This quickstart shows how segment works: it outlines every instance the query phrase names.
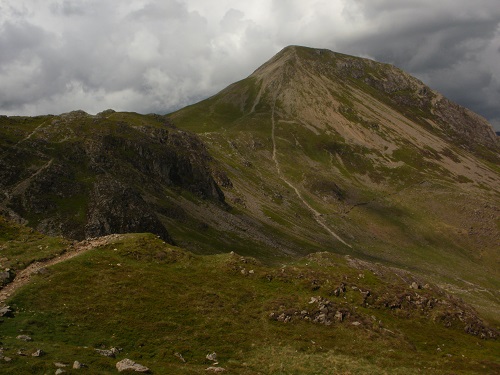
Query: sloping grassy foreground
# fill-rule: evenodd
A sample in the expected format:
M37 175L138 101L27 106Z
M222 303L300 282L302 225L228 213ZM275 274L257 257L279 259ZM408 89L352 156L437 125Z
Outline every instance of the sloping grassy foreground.
M0 216L0 270L8 268L17 271L23 269L33 262L45 259L49 259L61 254L69 244L70 242L60 237L52 237L46 236L27 227L16 224Z
M72 363L77 360L89 366L79 370L65 369L66 373L116 374L115 362L123 358L129 358L148 367L156 374L202 374L213 363L204 357L215 351L220 365L230 374L396 374L430 373L443 374L493 373L500 370L497 356L500 346L496 340L484 340L464 332L460 321L449 320L437 301L435 308L422 312L403 301L397 308L398 296L418 294L438 301L447 298L431 287L415 291L394 275L351 268L345 258L330 254L320 253L280 267L269 267L253 259L231 254L197 256L170 245L149 234L127 234L108 244L56 265L36 276L7 302L15 309L14 317L4 317L0 327L0 340L4 349L3 355L13 358L10 362L0 361L0 374L38 374L55 372L54 362ZM329 325L322 324L320 314L324 304L332 311L343 313L343 322L331 319ZM116 359L100 356L94 348L107 349L111 347L123 348ZM15 338L22 333L31 336L34 341L24 342ZM30 356L38 348L46 353L40 357ZM17 355L20 349L28 356Z

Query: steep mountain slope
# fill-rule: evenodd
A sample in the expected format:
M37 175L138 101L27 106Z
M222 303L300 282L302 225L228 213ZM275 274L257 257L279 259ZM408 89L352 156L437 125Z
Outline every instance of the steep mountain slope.
M444 283L458 284L467 298L492 299L498 304L498 270L500 162L498 141L490 125L481 117L449 101L414 78L392 66L328 51L292 46L283 50L247 78L230 86L215 96L169 115L175 125L198 133L216 159L220 161L232 182L231 187L223 189L227 201L248 215L273 227L279 232L307 239L331 251L351 254L432 275Z
M174 127L166 117L157 115L140 115L132 113L119 113L109 110L93 116L79 110L58 116L20 117L0 117L0 189L1 193L0 212L47 234L60 235L77 240L114 233L140 232L145 231L155 233L167 241L186 245L192 250L203 253L237 250L243 254L261 255L273 258L288 253L305 253L321 249L313 244L306 244L299 238L291 242L285 234L275 233L260 222L240 213L227 205L220 187L231 186L231 182L209 153L199 137ZM300 250L305 244L307 251Z

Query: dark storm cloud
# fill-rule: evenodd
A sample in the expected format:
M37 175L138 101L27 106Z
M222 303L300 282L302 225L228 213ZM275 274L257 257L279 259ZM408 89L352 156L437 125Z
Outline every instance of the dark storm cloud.
M485 116L500 129L500 63L500 55L498 49L500 42L500 8L497 0L473 2L457 1L432 2L428 1L358 1L352 10L376 31L342 41L338 47L349 53L367 55L377 60L391 63L422 79L426 83L452 99Z
M295 44L321 47L392 63L417 76L434 89L482 114L500 127L500 8L497 0L464 1L392 0L273 0L220 0L216 1L196 0L56 0L45 2L33 0L0 1L0 113L11 114L58 113L78 108L94 113L109 107L119 110L166 112L213 94L227 85L246 76L286 45Z

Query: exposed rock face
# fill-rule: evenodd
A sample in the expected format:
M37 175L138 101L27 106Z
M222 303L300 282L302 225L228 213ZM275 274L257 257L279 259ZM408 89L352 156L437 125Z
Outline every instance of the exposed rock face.
M105 235L109 233L138 232L151 232L156 234L168 242L172 241L167 231L154 212L153 208L148 205L137 191L115 180L103 178L98 180L94 185L90 196L92 197L89 206L87 214L87 222L85 226L85 237L96 237Z
M444 134L454 141L469 145L476 143L495 149L499 147L500 143L496 137L492 128L485 119L469 110L445 98L440 94L432 90L419 80L392 65L379 63L371 60L348 56L325 50L316 50L326 55L333 56L336 61L334 68L335 74L340 77L350 77L374 88L380 93L387 94L383 97L379 96L379 98L394 105L407 116L418 120L424 118L432 118L438 122ZM324 69L319 59L314 63L318 69ZM287 47L291 49L296 47Z
M93 117L79 110L59 116L47 116L40 118L2 118L0 133L16 133L15 139L3 143L3 156L0 162L0 189L4 198L0 205L0 210L19 221L24 220L44 233L79 239L115 233L138 232L152 232L167 241L173 242L157 213L169 214L163 203L169 189L188 191L201 199L224 202L224 195L212 176L212 170L209 164L211 158L202 142L195 136L177 129L161 116L144 116L139 120L133 115L108 112ZM22 133L21 124L31 124L31 133Z

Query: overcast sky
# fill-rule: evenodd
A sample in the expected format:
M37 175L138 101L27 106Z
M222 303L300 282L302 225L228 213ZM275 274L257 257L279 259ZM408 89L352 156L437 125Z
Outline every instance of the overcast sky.
M416 76L451 99L483 115L500 131L500 0L196 0L0 0L0 114L15 115L57 114L76 109L94 113L110 108L129 111L166 113L214 94L229 84L245 77L285 46L292 44L323 48L391 63Z

